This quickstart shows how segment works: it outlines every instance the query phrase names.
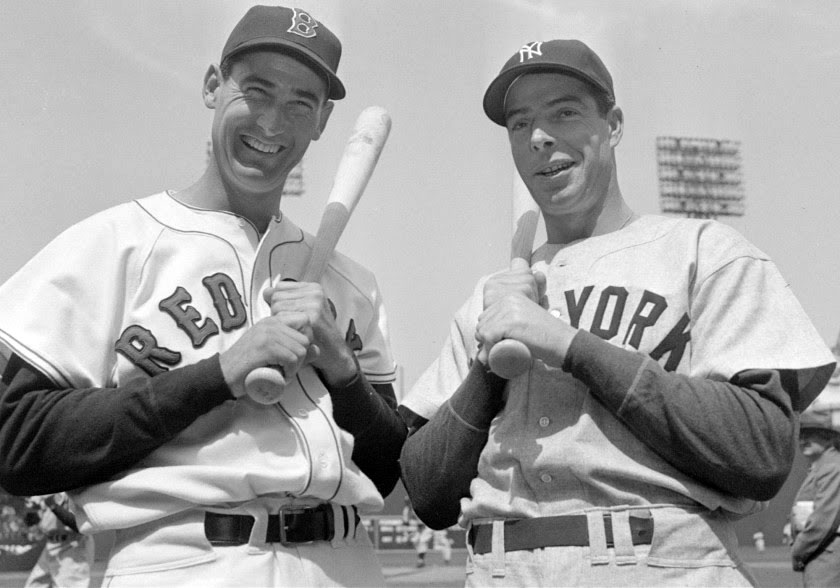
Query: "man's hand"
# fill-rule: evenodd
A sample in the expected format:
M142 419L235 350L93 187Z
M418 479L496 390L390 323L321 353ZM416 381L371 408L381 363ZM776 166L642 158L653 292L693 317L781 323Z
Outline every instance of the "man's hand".
M258 322L244 333L242 337L227 350L220 354L220 363L225 380L236 398L245 394L244 381L246 376L258 367L273 366L281 366L287 375L294 374L305 362L309 354L314 352L310 344L312 339L312 330L309 324L309 317L303 312L271 316Z
M539 272L532 272L527 262L521 259L513 259L510 270L489 278L484 288L484 311L479 317L475 335L481 347L478 356L479 361L486 364L489 351L500 340L508 338L520 341L528 347L533 357L551 366L561 367L576 329L551 315L539 302L544 302L545 276Z
M320 284L289 281L282 281L264 291L264 298L271 308L272 315L280 317L301 314L305 316L312 335L311 344L316 351L310 354L309 359L313 366L319 370L329 384L340 385L348 382L357 374L357 366L354 354L347 344L335 321L334 313L329 301Z

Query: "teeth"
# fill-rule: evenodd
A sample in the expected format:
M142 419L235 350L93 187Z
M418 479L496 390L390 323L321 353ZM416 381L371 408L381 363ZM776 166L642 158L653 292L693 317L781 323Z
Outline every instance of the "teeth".
M249 136L243 137L243 141L248 145L254 149L265 153L272 154L276 153L280 151L280 145L271 145L263 143L254 138Z
M552 166L539 173L542 175L552 175L569 168L573 166L574 163L571 161L565 161L565 162Z

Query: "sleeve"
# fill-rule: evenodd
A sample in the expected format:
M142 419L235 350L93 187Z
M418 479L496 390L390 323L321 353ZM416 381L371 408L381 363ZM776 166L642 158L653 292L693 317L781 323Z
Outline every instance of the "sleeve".
M814 481L815 486L814 513L808 518L803 529L797 534L792 547L792 556L794 565L803 568L838 531L840 523L840 461L836 460L825 467L821 467L816 473Z
M795 418L789 398L797 393L795 373L764 369L748 370L736 374L728 383L667 372L657 363L641 354L614 346L585 331L579 331L573 340L563 368L586 384L594 395L645 444L674 467L704 484L735 496L761 500L771 499L784 484L793 462L795 447Z
M477 466L480 454L486 444L491 422L504 405L503 396L506 381L492 373L481 362L475 361L465 379L452 396L427 423L412 433L403 447L401 458L402 479L418 517L432 529L444 529L456 523L460 512L460 499L469 496L470 483L478 475Z
M354 445L352 459L359 467L374 483L381 495L385 497L393 490L399 477L399 455L407 433L405 425L397 412L395 395L391 384L370 384L360 371L356 377L341 389L328 388L333 404L333 411L336 422L341 428L354 435Z
M450 330L439 355L423 373L401 403L401 412L410 411L414 418L418 417L428 420L448 399L467 377L471 363L477 352L477 346L474 336L475 332L476 318L481 313L483 285L482 280L471 298L457 311L450 325Z
M57 237L0 287L0 340L28 363L52 380L55 386L69 388L106 387L111 385L117 359L114 347L129 290L141 272L137 265L143 254L134 247L145 226L125 211L135 205L128 204L98 214L72 226ZM125 230L125 223L132 223L132 230Z
M193 365L175 369L152 378L139 378L117 388L59 388L48 378L16 356L11 358L0 384L0 485L12 494L25 495L51 494L105 481L126 469L174 437L201 415L233 396L223 378L217 355Z
M371 276L372 285L370 298L373 308L372 317L363 335L364 345L358 355L358 359L361 369L367 380L372 384L389 384L395 381L396 373L396 365L391 350L387 316L381 294L374 278Z
M795 374L797 380L791 399L794 410L803 411L823 389L831 376L835 363L834 358L775 265L763 254L731 230L715 222L700 237L696 283L692 293L691 315L692 375L727 382L736 374L753 369L789 371Z

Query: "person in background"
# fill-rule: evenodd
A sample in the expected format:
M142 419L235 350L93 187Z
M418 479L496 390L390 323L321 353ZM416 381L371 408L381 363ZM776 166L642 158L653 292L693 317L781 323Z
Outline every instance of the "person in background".
M27 506L30 510L27 517L34 536L43 536L46 540L43 550L25 583L25 588L86 588L90 585L95 549L93 536L80 534L65 492L52 495L31 497L27 499Z
M840 426L834 424L831 411L825 410L805 410L800 417L800 450L809 463L808 472L796 496L791 513L792 542L791 554L794 571L802 572L804 587L835 587L840 585Z

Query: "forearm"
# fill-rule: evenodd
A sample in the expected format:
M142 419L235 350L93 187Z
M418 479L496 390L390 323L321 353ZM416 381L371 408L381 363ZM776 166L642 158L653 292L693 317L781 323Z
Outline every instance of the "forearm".
M442 529L456 523L460 510L460 499L469 495L470 482L476 477L479 457L487 441L490 423L503 406L504 380L491 373L480 362L475 361L466 378L447 403L442 406L429 421L410 436L403 447L401 458L402 479L418 517L432 529Z
M340 387L328 386L333 404L333 414L337 424L354 436L353 461L373 482L383 497L391 493L399 478L399 454L408 432L396 409L396 399L391 384L372 386L360 371L350 382Z
M131 467L154 450L173 438L197 418L232 397L221 373L217 355L193 365L182 367L151 378L139 378L115 388L57 389L48 378L18 358L12 357L0 387L0 485L13 494L26 495L50 494L102 482Z
M794 459L795 421L789 398L782 385L782 374L772 370L752 370L739 373L727 383L667 372L655 362L637 353L616 347L586 332L580 332L573 341L563 368L589 386L592 393L651 449L677 469L705 484L736 496L767 501L776 494L786 479Z

